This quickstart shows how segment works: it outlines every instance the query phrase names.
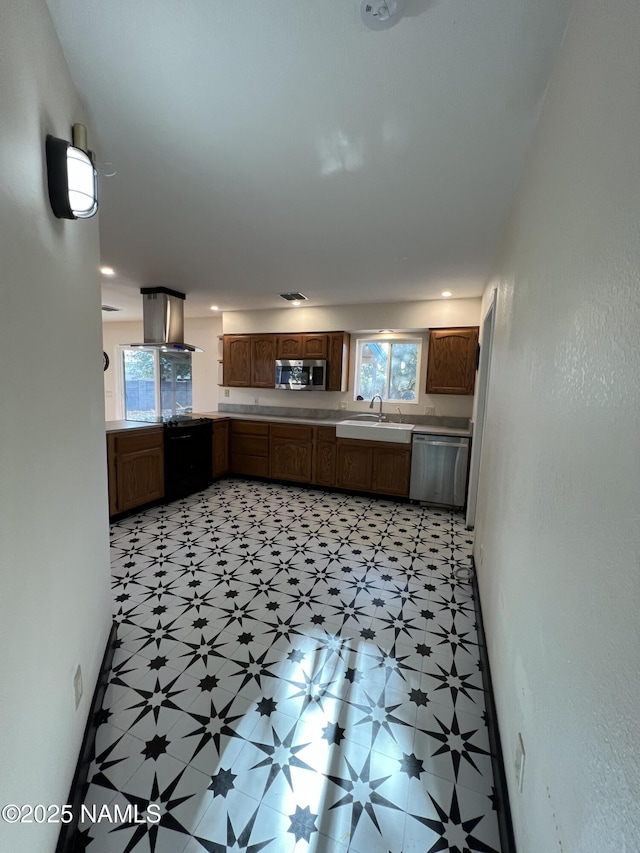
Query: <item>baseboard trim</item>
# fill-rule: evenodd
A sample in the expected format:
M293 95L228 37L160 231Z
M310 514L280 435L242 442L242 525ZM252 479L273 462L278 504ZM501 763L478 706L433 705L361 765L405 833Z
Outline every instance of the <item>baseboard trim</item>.
M62 824L55 853L74 853L76 836L79 816L88 785L88 771L95 754L95 739L104 697L108 683L113 658L116 646L117 632L117 624L114 620L111 628L93 696L77 764L67 802L72 808L73 820L67 824Z
M473 568L472 584L477 628L481 672L486 700L486 716L490 743L492 767L496 794L496 807L502 853L516 853L515 841L500 737L487 648L481 609L480 598L475 562L472 555L471 560Z

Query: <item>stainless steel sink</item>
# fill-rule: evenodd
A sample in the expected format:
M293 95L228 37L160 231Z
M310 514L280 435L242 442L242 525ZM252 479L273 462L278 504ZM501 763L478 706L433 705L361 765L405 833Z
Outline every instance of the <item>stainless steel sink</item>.
M336 429L336 436L342 438L401 443L411 443L413 424L408 423L370 422L359 420L346 420L338 422Z

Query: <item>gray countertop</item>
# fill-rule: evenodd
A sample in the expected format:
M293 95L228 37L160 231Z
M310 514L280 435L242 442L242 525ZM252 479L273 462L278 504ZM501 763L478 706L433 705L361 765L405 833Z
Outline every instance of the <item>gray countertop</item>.
M317 426L334 426L344 418L316 418L289 416L280 416L218 412L203 412L195 415L201 417L207 417L213 420L230 419L278 423L290 423ZM412 432L416 434L443 435L465 437L470 437L472 433L470 428L418 424L414 426ZM126 430L158 427L159 425L145 422L125 421L111 421L106 423L106 429L107 433Z
M222 418L228 418L255 421L281 423L285 422L321 426L334 426L341 421L348 418L315 418L290 416L280 416L249 414L213 412L200 413L201 417ZM470 427L450 427L435 425L416 424L411 432L418 434L443 435L466 437L470 437L472 433ZM357 413L348 414L349 419L354 419ZM412 423L408 418L406 424Z
M142 422L127 420L118 420L114 421L106 421L106 432L108 433L126 431L138 429L149 429L162 427L162 424L151 423L147 422Z

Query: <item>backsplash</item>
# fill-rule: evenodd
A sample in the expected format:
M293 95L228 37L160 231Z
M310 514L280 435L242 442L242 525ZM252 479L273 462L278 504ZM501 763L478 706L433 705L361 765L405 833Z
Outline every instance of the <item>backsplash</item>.
M285 418L292 417L311 419L328 419L341 420L353 418L356 412L345 410L294 407L250 405L245 404L218 403L218 411L222 413L277 417ZM465 417L437 416L412 414L402 416L404 422L423 425L457 428L468 428L470 419ZM385 414L385 418L391 422L399 422L399 414Z

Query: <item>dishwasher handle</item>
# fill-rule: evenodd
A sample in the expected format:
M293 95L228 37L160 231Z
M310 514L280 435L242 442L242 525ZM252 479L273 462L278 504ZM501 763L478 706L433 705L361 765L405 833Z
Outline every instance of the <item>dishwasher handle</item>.
M454 448L468 448L468 439L463 439L462 443L456 443L448 441L436 440L431 440L427 437L423 438L419 437L414 437L414 443L425 444L431 446L440 446Z
M426 444L430 446L440 446L454 448L465 448L468 446L467 443L454 443L439 441L427 441Z

